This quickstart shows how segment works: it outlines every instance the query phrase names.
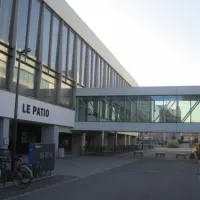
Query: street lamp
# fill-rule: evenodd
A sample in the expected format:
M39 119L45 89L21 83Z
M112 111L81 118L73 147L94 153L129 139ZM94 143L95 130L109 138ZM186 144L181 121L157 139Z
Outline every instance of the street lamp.
M16 148L17 131L17 126L18 110L18 104L19 88L20 71L21 61L21 59L22 55L27 53L31 52L31 49L29 48L25 48L25 49L19 52L18 68L17 71L17 79L16 86L15 99L14 116L14 128L12 138L11 137L12 143L11 142L12 146L12 155L11 166L11 170L14 174L15 168L15 164Z

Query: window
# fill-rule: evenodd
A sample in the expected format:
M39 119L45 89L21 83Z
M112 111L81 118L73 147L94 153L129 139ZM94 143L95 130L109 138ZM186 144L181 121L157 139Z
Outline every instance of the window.
M91 72L91 78L90 87L93 88L94 87L95 77L95 71L96 57L96 53L94 52L92 53L92 57Z
M6 68L7 60L7 56L5 56L5 55L0 53L0 88L5 88L5 85L6 81L5 83L6 79Z
M83 41L82 45L82 49L81 60L81 85L85 86L86 84L85 68L85 66L86 62L85 64L86 60L86 45Z
M97 60L97 61L95 73L95 87L98 88L100 87L100 58L98 55Z
M68 57L68 66L67 64L68 70L68 77L72 79L73 79L73 69L74 71L73 67L73 63L74 47L74 43L75 35L70 29L69 38L69 42Z
M21 63L20 69L20 73L19 88L19 92L27 96L34 96L34 83L35 73L35 69L23 63ZM14 70L14 74L13 78L14 88L16 88L17 76L18 65L18 61L16 61Z
M46 7L44 10L44 20L43 35L43 62L46 66L48 65L49 51L50 34L50 30L51 18L51 13Z
M92 52L90 48L88 48L88 64L87 69L88 67L88 75L87 73L86 77L88 80L88 85L85 87L90 87L91 79L91 58Z
M108 65L108 70L107 83L107 87L108 87L112 86L110 85L111 81L110 82L111 78L111 69Z
M60 99L60 104L68 108L72 108L72 107L73 91L72 86L69 85L63 82L61 84Z
M56 70L57 52L58 46L58 42L59 26L59 20L55 15L53 18L53 24L52 39L51 54L51 69Z
M25 48L26 36L27 25L28 11L29 1L25 0L19 0L19 4L18 17L18 21L17 38L17 48L19 49L23 49Z
M106 62L104 65L104 69L103 82L103 87L107 87L107 85L108 79L107 81L108 77L108 66Z
M12 9L13 0L3 0L1 1L0 14L0 41L2 40L8 42L9 38L10 25Z
M77 67L77 83L80 84L81 82L80 73L81 59L81 41L79 37L77 40L77 63L76 61Z
M68 38L68 28L65 24L63 27L62 43L62 73L65 77L66 72L66 68L67 52L67 44L68 40L67 42Z
M38 27L39 21L40 8L40 4L37 0L33 0L35 1L32 1L31 12L30 24L29 41L29 45L28 45L31 50L30 54L35 57L36 56L37 42Z
M40 93L39 98L44 101L52 103L55 103L56 89L56 80L55 78L43 73L42 74L40 86Z
M104 70L104 64L105 64L103 60L104 59L101 59L101 63L100 72L100 88L104 87L103 86L103 82Z

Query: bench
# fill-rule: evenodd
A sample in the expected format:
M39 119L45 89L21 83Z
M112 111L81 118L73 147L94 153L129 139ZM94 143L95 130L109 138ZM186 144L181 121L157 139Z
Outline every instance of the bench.
M166 153L164 152L156 152L155 155L156 158L165 158L166 157Z
M134 156L143 156L143 154L144 156L143 151L135 151L134 154Z
M186 153L176 153L176 159L182 158L180 159L186 159L187 155L186 157Z

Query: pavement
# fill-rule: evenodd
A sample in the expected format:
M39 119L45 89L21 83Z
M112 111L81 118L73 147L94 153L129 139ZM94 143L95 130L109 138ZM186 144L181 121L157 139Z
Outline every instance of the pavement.
M189 199L194 200L199 199L200 193L200 175L198 175L197 166L193 160L185 160L165 159L149 159L156 152L152 151L145 152L145 157L133 157L133 154L128 154L123 156L109 157L83 157L67 159L59 159L56 168L58 174L50 179L45 179L41 181L34 182L29 188L22 190L13 187L0 190L0 199L9 200L13 199L22 200L40 200L44 199L53 200L57 199L80 200L84 199L91 200L113 200L129 199L140 200L187 200ZM176 150L173 151L169 153L175 154Z

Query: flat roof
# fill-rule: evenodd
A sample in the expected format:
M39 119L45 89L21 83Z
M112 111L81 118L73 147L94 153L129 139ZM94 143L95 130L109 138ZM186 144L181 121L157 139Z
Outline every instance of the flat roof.
M116 58L100 40L94 33L86 24L77 14L69 5L65 0L44 0L48 6L52 8L57 14L59 16L87 42L106 62L115 70L132 86L139 86L135 79L131 76L129 72L124 68Z

